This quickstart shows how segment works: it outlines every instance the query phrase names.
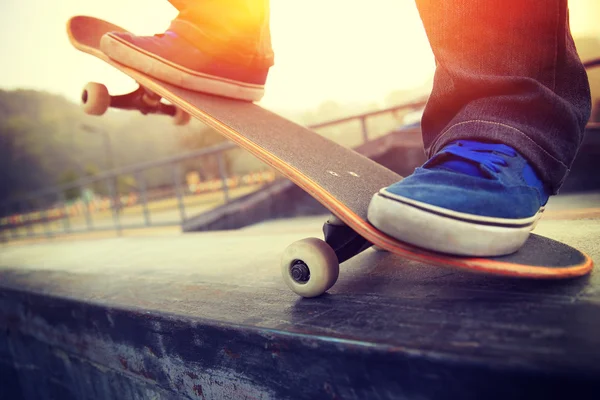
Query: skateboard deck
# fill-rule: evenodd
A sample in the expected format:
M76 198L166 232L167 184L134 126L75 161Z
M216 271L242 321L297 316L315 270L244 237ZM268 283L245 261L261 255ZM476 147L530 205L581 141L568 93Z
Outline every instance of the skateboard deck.
M565 244L533 234L519 251L511 255L487 258L454 256L428 251L399 241L379 231L367 221L367 209L373 194L385 187L402 179L400 175L355 152L323 137L317 133L275 114L255 104L186 90L158 80L109 59L99 48L100 38L105 32L126 30L108 22L91 17L77 16L69 20L67 27L69 38L74 47L106 62L137 81L140 85L162 97L211 127L267 164L279 171L322 204L345 225L340 224L338 220L329 226L340 227L337 232L327 243L338 242L335 252L338 261L342 262L373 244L405 258L431 264L505 276L533 278L570 278L585 275L592 269L593 263L589 256ZM330 253L317 249L318 256L309 256L314 265L332 263ZM353 249L340 250L339 242L349 242L352 233L359 236ZM298 253L292 250L287 256L292 261L299 261ZM333 285L338 275L334 279L330 277L323 292ZM323 277L310 269L311 279ZM298 285L306 284L301 276ZM315 247L310 242L304 246ZM366 241L365 245L360 244L360 240ZM298 294L303 294L291 286Z

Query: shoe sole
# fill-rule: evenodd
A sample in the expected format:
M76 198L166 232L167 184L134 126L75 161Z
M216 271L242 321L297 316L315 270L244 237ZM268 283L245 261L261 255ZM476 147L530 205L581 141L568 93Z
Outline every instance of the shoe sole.
M456 212L388 193L383 190L373 196L368 211L368 221L381 231L401 241L426 249L448 254L464 256L479 256L484 257L504 255L514 253L524 244L540 218L542 210L532 217L518 220L486 217Z
M264 86L237 81L217 76L202 73L188 69L133 45L111 34L106 34L101 38L100 49L113 60L130 67L143 73L179 87L190 90L246 101L259 101L264 95Z

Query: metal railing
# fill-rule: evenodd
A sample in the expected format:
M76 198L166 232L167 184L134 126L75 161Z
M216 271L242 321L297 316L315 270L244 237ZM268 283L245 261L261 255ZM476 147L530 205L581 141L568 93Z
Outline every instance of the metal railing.
M232 143L226 143L208 148L190 152L163 159L115 169L90 177L80 179L74 182L38 190L5 203L0 208L0 239L5 240L40 237L53 237L57 235L96 231L116 231L118 235L125 229L134 229L161 226L179 226L186 220L191 207L198 212L207 211L210 207L228 203L232 198L232 190L240 191L241 188L256 189L266 182L274 180L276 175L273 170L264 171L240 177L229 177L225 167L225 153L238 148ZM211 187L205 188L199 192L209 198L186 202L186 197L193 197L199 193L183 186L181 164L189 160L197 160L205 157L217 157L218 179L209 183ZM170 210L169 217L153 218L153 210L156 214L157 207L150 208L150 204L158 202L151 200L144 173L153 168L170 169L171 190L167 189L168 194L158 198L175 199L175 204L163 207L162 214ZM361 143L369 141L367 119L384 114L395 114L403 110L413 110L422 108L425 104L424 100L316 124L308 126L314 130L359 120L361 125ZM65 195L69 190L74 190L81 194L88 188L103 182L108 189L108 195L100 199L80 196L77 203L69 203ZM134 175L136 189L133 202L130 195L125 199L118 193L118 178L126 175ZM112 223L106 224L106 214L101 224L95 222L92 214L99 210L105 213L110 211ZM126 210L136 206L142 221L131 222L131 215L123 216ZM37 208L34 204L44 204ZM52 207L46 206L52 202ZM176 210L176 215L171 211Z
M347 117L328 121L311 125L310 128L314 130L341 124L357 120L359 120L361 125L362 140L363 144L370 140L367 123L367 119L370 118L386 114L395 114L400 111L413 110L417 110L425 106L426 102L426 98L418 101L403 104L396 106L374 111L368 112Z
M190 152L159 160L116 169L70 183L42 189L16 199L4 205L4 217L1 225L5 234L9 232L10 238L14 239L25 236L30 237L40 236L40 232L35 232L34 227L41 225L43 229L42 235L49 237L59 233L74 233L97 230L115 230L119 233L123 228L132 229L153 226L170 226L180 224L186 217L185 210L183 182L181 172L181 163L188 160L211 156L217 156L222 193L224 201L229 201L229 195L227 177L223 165L224 152L236 148L231 142L212 147ZM179 218L160 221L152 221L149 206L150 201L143 172L154 168L170 169L172 186L174 189ZM74 189L81 193L97 183L105 183L108 190L108 197L100 200L105 206L107 198L110 203L104 211L110 210L112 217L112 225L108 227L95 226L91 212L103 207L97 205L98 199L83 198L75 207L69 205L65 197L66 192ZM133 205L127 200L123 200L117 189L117 178L126 175L134 175L140 202L134 204L141 206L143 222L124 225L120 220L121 211L124 207ZM43 198L47 204L50 197L55 206L38 208L28 206ZM74 216L83 216L83 228L75 228L71 222ZM58 221L62 222L62 230L49 230L49 225ZM18 231L25 231L24 235Z

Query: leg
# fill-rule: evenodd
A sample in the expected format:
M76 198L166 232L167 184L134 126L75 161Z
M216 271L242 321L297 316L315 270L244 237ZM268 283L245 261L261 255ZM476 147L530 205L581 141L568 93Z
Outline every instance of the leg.
M422 121L423 137L429 157L455 139L473 139L494 140L514 147L530 162L553 193L557 192L567 173L583 138L584 127L590 115L591 103L587 76L576 50L569 30L567 0L510 0L498 1L476 0L461 1L449 0L415 0L437 62L434 87Z
M189 89L243 100L256 101L262 97L269 68L274 64L269 29L269 0L169 0L179 10L179 14L165 33L147 37L140 37L132 34L114 33L105 34L101 42L101 48L110 57L123 64L175 85Z
M550 195L558 191L578 150L590 112L590 96L586 73L576 52L569 30L567 0L509 0L498 2L483 0L416 0L437 64L434 87L422 120L423 139L430 160L409 177L375 195L369 210L370 222L383 231L404 241L436 251L466 255L497 255L515 252L526 240Z

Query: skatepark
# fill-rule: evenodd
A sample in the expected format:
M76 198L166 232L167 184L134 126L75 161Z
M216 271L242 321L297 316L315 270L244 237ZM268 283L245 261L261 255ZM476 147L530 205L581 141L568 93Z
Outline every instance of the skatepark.
M354 168L361 159L392 177L407 176L425 162L420 121L431 88L416 82L427 73L418 50L426 45L405 20L411 10L399 1L394 19L381 7L376 18L364 18L365 10L349 2L342 19L336 6L314 3L325 17L313 19L310 31L315 36L298 35L311 13L298 6L274 4L274 15L287 16L275 29L287 35L288 45L277 44L283 67L273 75L273 97L257 105L213 96L192 94L113 61L97 48L105 29L90 29L92 22L64 25L64 13L75 16L74 5L43 11L47 20L61 19L61 41L74 58L49 39L36 47L48 49L47 78L12 53L28 80L0 87L0 180L19 188L0 188L0 400L159 399L322 399L343 400L374 399L598 399L600 391L600 197L600 62L596 37L584 36L585 68L591 69L593 108L579 152L558 195L551 197L533 233L575 248L593 259L594 269L580 277L533 278L482 273L483 268L439 266L447 254L390 246L397 254L374 245L352 257L344 244L372 240L355 226L351 235L332 238L323 230L332 210L358 214L349 204L379 184L373 173L353 187L343 182L339 197L321 178L355 179L366 171ZM339 279L324 294L307 299L290 290L288 278L297 259L282 266L288 245L306 238L326 238L339 265ZM521 251L520 267L549 270L591 264L553 242L542 252ZM167 15L158 5L136 28L134 14L144 3L138 0L127 4L99 4L106 15L80 2L78 8L103 19L118 9L134 33ZM83 77L107 84L93 96L86 90L77 101L98 114L112 108L103 118L87 115L60 91L70 92ZM2 11L38 36L51 24L32 18L39 29L32 30L30 9L12 7L29 18L15 18L9 6ZM583 18L599 8L589 0L588 8L574 6L575 21L591 25L578 33L597 34L596 22ZM392 34L384 26L405 27L394 51L380 43ZM299 104L317 93L327 99L317 110L302 109ZM175 116L195 116L187 127L167 125ZM268 113L280 101L287 121ZM339 19L332 42L320 37L332 32L331 16ZM141 85L126 93L118 78ZM349 100L337 109L330 92ZM311 71L312 64L325 56L335 58ZM502 257L474 259L484 263L497 262ZM378 74L366 73L375 59ZM44 82L27 92L29 82ZM352 46L339 46L343 36Z

